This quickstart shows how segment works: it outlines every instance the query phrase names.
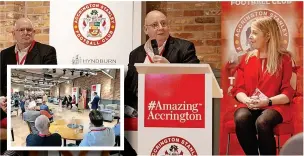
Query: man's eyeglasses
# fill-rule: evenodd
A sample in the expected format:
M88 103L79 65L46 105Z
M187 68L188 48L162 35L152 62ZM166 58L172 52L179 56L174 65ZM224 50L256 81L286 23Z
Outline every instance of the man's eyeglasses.
M26 29L26 32L31 33L35 30L32 28L18 28L20 29L16 29L16 31L24 33Z
M156 29L160 28L160 24L162 27L167 27L168 25L168 23L164 21L159 22L161 23L156 22L152 24L148 25L145 26L150 26L154 29Z

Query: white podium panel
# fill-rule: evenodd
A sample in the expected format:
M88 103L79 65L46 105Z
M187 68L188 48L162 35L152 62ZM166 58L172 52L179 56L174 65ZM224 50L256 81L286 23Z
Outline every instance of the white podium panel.
M140 64L135 64L139 73L138 90L138 133L137 151L139 155L170 155L174 154L183 155L212 155L212 97L222 97L221 92L216 81L214 87L212 71L209 65L204 65L164 64L154 64L150 65ZM213 90L215 87L216 91Z

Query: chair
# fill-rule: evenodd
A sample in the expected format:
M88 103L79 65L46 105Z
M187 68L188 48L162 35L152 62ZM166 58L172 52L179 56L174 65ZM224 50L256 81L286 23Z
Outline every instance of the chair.
M282 148L281 153L280 151L280 155L303 155L303 133L300 133L292 137L288 140L286 142Z
M38 134L38 130L36 129L35 124L34 122L24 121L27 123L28 127L29 130L31 134Z
M13 106L11 106L11 113L13 113L13 111L16 111L17 112L17 116L18 116L18 112L19 108L17 105L17 107ZM11 114L11 115L12 115L13 114Z
M293 118L291 121L282 123L277 125L274 129L274 134L277 138L277 145L278 153L280 153L281 146L280 145L280 136L283 135L289 135L292 137L295 132L294 131ZM235 124L233 119L234 109L233 109L226 112L224 119L233 117L231 119L224 121L224 131L228 133L228 136L226 150L226 155L229 155L230 141L230 135L234 133L235 133ZM296 91L297 87L296 83L297 81L297 71L299 68L297 65L296 67L294 61L293 64L293 70L292 77L290 82L293 89L294 88ZM302 105L302 102L299 102L295 99L300 98L304 98L302 97L294 97L291 102L291 107L297 107L297 105ZM294 111L292 116L297 113L294 113Z
M113 113L113 110L108 109L104 109L99 111L102 113L103 118L105 121L109 121L112 122L114 118L115 113Z

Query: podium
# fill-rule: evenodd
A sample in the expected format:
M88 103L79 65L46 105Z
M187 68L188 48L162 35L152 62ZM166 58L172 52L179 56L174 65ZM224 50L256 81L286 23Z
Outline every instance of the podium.
M138 155L168 155L172 154L187 155L212 155L212 98L222 98L223 94L208 64L134 64L139 74L138 79L138 126L130 133L126 131L126 136L135 150L136 150ZM133 123L125 123L126 126ZM134 122L136 119L129 119Z

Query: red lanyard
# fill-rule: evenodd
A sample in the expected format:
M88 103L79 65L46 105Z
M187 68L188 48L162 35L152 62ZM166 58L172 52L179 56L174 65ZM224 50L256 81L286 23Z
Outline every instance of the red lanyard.
M47 137L51 135L51 133L47 134L49 135L40 134L41 133L37 134L41 137Z
M26 59L27 55L33 48L35 44L35 41L33 41L30 47L25 55L21 60L19 63L19 55L18 52L19 54L18 50L16 53L16 57L17 65L23 65Z
M102 128L100 129L95 129L90 131L102 131L106 130L106 128Z
M154 63L152 59L148 53L146 53L147 56L150 62L150 63ZM165 46L159 55L162 56L162 55L164 51L165 48Z

